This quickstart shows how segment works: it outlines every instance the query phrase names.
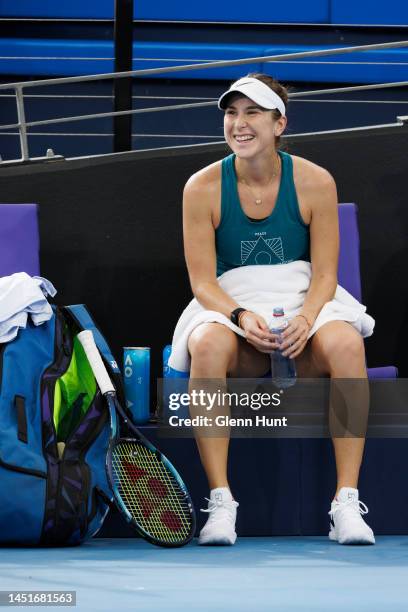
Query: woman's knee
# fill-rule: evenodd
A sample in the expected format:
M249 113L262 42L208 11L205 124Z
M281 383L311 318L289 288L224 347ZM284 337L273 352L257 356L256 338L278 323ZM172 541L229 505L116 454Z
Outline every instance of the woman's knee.
M344 364L352 364L364 362L365 356L364 342L361 336L350 324L343 322L336 322L336 326L333 325L331 329L328 328L324 333L321 327L321 333L316 339L316 346L318 353L328 365L332 365L340 362Z
M191 334L188 343L191 358L196 362L213 364L214 361L223 362L228 365L232 357L237 351L238 345L236 336L232 330L220 324L214 323L199 325Z

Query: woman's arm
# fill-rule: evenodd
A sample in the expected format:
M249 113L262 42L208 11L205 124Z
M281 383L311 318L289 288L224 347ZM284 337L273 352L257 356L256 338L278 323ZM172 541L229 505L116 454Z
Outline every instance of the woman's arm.
M300 314L292 320L291 324L283 335L285 339L281 347L284 353L293 358L297 357L302 351L306 343L308 333L324 304L333 298L337 284L337 274L339 243L338 208L337 193L335 182L331 175L324 168L315 167L313 171L313 186L306 191L304 200L308 205L311 212L310 229L310 248L312 272L311 282Z
M232 311L240 306L219 286L216 277L216 265L215 232L212 217L212 203L217 191L216 187L210 184L201 175L193 175L186 184L183 195L183 221L184 251L192 290L194 295L201 305L206 309L218 311L229 318Z
M241 306L219 286L216 277L216 260L215 233L212 212L212 203L220 197L219 186L210 183L198 174L191 177L185 187L183 197L183 217L184 251L192 290L195 297L205 309L214 310L223 314L229 319L232 311ZM247 341L261 352L269 352L277 347L274 335L270 334L266 321L260 315L247 311L240 319L240 326L244 330Z
M337 275L339 244L338 205L336 185L330 174L325 171L316 189L311 206L310 239L310 248L312 271L311 283L307 293L301 313L306 317L312 326L324 304L333 298L337 284Z

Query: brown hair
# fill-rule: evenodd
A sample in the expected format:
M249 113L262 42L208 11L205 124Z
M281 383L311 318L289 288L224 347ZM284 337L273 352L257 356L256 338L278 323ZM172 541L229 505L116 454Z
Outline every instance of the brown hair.
M284 103L286 108L288 103L289 98L288 93L288 89L279 82L279 81L272 77L262 73L250 73L246 76L253 78L255 78L267 85L271 89L281 98ZM281 117L281 113L277 108L271 111L275 121ZM281 137L277 136L275 139L275 147L279 149Z

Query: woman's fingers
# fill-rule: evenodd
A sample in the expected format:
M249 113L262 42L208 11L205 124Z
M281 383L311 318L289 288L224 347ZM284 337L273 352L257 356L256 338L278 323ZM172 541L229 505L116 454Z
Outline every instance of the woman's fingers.
M270 333L269 331L262 330L255 328L250 327L246 329L246 338L248 342L252 345L259 351L265 353L269 353L279 348L275 335Z
M283 341L281 346L283 351L293 344L301 338L307 337L309 330L309 326L303 318L298 317L295 322L292 320L289 324L287 328L282 334Z
M284 334L281 335L282 341L281 346L283 350L292 344L300 337L301 331L301 330L296 327L294 328L290 327L292 328L287 329Z
M293 358L297 356L301 351L305 345L308 339L304 337L300 337L302 338L297 339L291 346L282 352L283 356Z
M304 349L306 345L306 342L302 343L297 350L289 356L291 358L289 359L294 359L298 357L302 352Z
M259 351L265 353L270 353L275 350L283 350L298 339L299 335L297 331L298 326L288 328L286 337L279 334L275 334L270 331L264 319L260 316L252 312L248 311L242 315L240 323L245 333L246 340Z
M254 346L260 350L262 349L265 352L270 352L275 349L278 345L273 341L264 336L260 337L258 334L251 330L246 331L246 337L247 341L254 345Z
M284 352L289 348L294 346L299 340L303 340L307 339L308 330L303 328L295 328L292 332L285 337L283 343L282 341L281 348L282 352Z

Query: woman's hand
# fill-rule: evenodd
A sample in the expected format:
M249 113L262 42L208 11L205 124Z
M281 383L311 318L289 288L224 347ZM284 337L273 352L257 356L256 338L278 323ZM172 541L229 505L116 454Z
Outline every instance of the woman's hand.
M283 355L292 359L298 357L304 349L307 342L310 325L303 316L297 315L290 321L288 326L281 335L282 341L279 347Z
M274 350L278 349L280 346L277 341L277 336L271 333L266 322L262 316L250 311L246 311L241 314L239 322L241 328L245 333L246 340L259 351L263 353L270 353Z

